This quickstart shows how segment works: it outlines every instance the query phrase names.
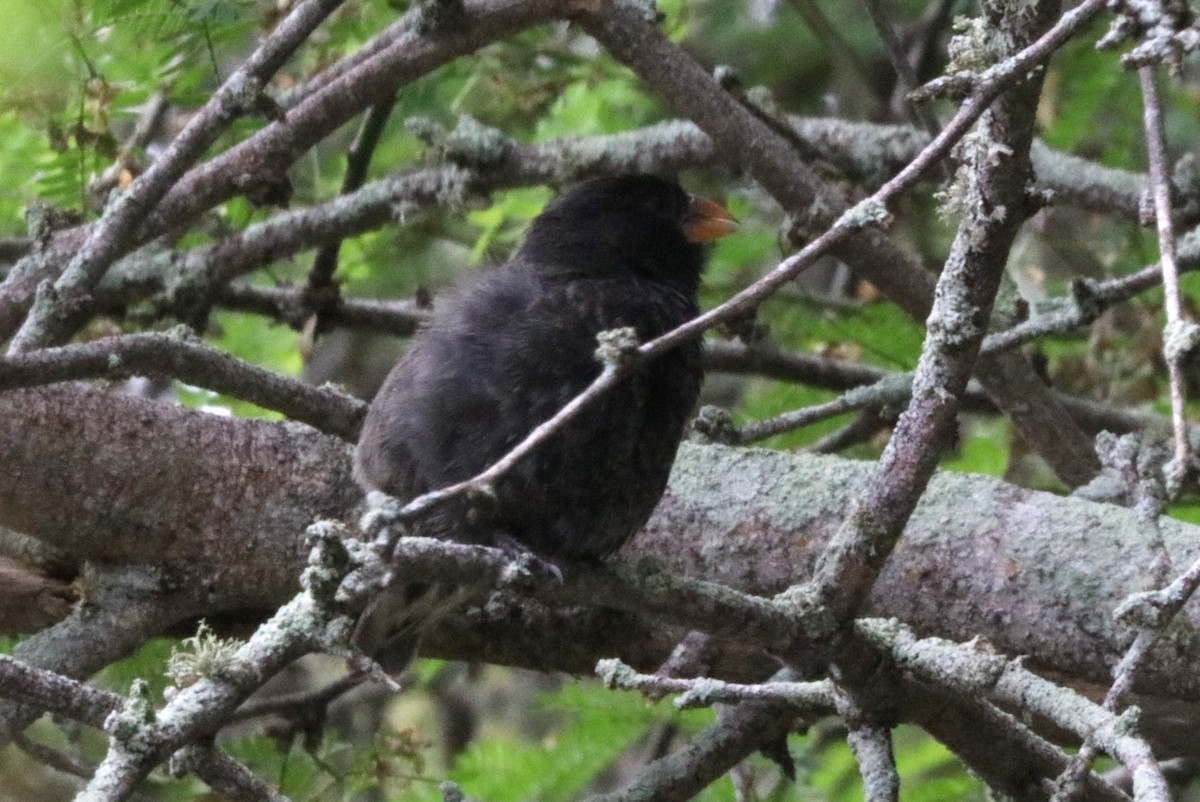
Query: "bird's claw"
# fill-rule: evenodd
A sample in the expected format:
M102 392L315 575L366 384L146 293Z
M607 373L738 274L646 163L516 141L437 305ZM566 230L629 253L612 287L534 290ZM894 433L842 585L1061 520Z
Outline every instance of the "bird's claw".
M506 583L525 582L548 578L561 585L564 581L563 571L557 564L538 555L509 535L504 534L497 536L495 544L505 555L509 561L503 577Z

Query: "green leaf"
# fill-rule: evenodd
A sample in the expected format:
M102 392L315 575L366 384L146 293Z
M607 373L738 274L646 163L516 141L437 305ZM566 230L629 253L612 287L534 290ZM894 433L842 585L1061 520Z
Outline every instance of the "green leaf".
M1052 147L1095 156L1108 166L1132 169L1143 163L1141 140L1141 97L1136 76L1132 71L1113 68L1113 54L1094 49L1095 35L1104 28L1102 23L1091 25L1094 35L1076 38L1066 46L1057 58L1047 80L1047 98L1058 98L1058 105L1039 111L1039 119L1044 123L1043 138ZM1052 122L1044 124L1048 117Z
M147 641L133 654L108 666L96 678L97 684L120 695L125 695L136 678L145 679L149 684L151 699L160 700L165 689L170 683L165 674L167 660L178 643L175 639L161 638Z
M942 463L941 468L962 472L999 476L1003 476L1009 462L1009 424L1003 417L983 420L973 420L964 428L957 454Z
M470 263L477 264L486 260L494 247L499 246L506 252L515 244L530 221L542 210L549 198L549 191L541 186L505 192L487 209L470 212L467 217L469 222L481 230L469 254Z
M636 694L609 692L594 683L568 683L559 692L543 700L546 707L562 716L563 725L551 731L538 743L530 743L516 736L501 736L475 742L459 760L451 776L469 796L496 802L522 802L531 798L543 802L556 802L574 799L599 772L626 750L650 727L669 720L688 733L712 719L711 711L676 711L668 700L652 705Z

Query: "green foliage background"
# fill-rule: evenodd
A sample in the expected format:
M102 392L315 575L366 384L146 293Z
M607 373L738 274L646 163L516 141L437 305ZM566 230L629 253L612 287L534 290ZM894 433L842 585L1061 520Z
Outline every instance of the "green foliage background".
M274 4L252 0L6 0L0 47L0 236L22 236L26 207L47 203L94 219L104 199L89 198L88 183L111 163L138 112L158 92L180 109L197 107L248 51L257 32L274 18ZM350 800L379 783L391 799L438 800L436 777L447 776L474 797L492 802L573 799L607 766L665 727L686 738L713 720L711 711L682 712L570 678L537 701L553 723L538 737L502 722L485 731L449 766L424 742L438 738L430 718L413 730L396 720L365 750L329 733L310 751L260 735L237 735L232 752L297 799ZM624 131L673 116L624 69L573 30L561 26L527 32L458 61L403 89L371 169L374 178L428 158L403 121L421 116L451 127L465 114L525 142ZM766 85L788 112L812 114L834 113L863 118L879 111L880 98L782 2L760 20L742 2L671 0L658 3L668 31L708 64L733 64L747 86ZM349 295L400 297L448 285L462 274L503 258L552 192L533 187L497 194L490 208L434 212L344 243L338 275ZM1134 76L1116 67L1114 57L1080 40L1053 61L1039 122L1046 143L1117 167L1142 169L1139 97ZM788 291L763 306L758 319L780 346L798 352L840 355L894 371L912 370L920 353L922 329L890 305L860 293L836 304L817 295ZM722 195L744 227L713 250L703 303L711 307L781 259L779 212L730 170L716 170L683 177L690 186ZM1101 346L1081 336L1045 345L1048 372L1075 375L1088 395L1163 405L1162 371L1146 370L1159 343L1120 330ZM856 770L845 743L824 724L792 742L799 778L787 785L764 758L749 767L763 800L850 800L862 797ZM351 1L286 68L276 89L282 91L362 44L407 6L397 0ZM940 746L910 728L897 731L904 800L982 800L983 791ZM289 376L302 373L300 334L257 318L221 312L207 334L221 348ZM1002 421L970 420L948 469L1003 475L1014 467L1012 435ZM338 192L351 125L300 161L291 172L296 206L328 198ZM733 417L740 424L829 399L830 392L752 379L738 385ZM1136 225L1106 221L1097 256L1103 276L1121 275L1155 259L1153 240ZM934 217L928 204L914 204L896 230L916 231L906 244L935 270L947 250L954 223ZM861 60L878 65L886 58L864 14L853 4L821 0L821 8ZM110 687L124 692L133 676L161 677L170 642L156 642L105 674ZM240 229L273 213L235 199L188 241L201 242L220 231ZM1196 142L1200 93L1176 90L1167 134L1171 141ZM243 402L180 386L176 394L184 403L222 406L239 415L262 414ZM765 445L780 448L806 446L846 421L835 420L776 438ZM303 281L310 256L263 270L256 282ZM160 800L193 799L203 791L197 784L159 781L153 791ZM1162 323L1155 296L1134 304L1151 330ZM907 0L888 5L898 20L915 19L925 4ZM223 150L263 122L245 121L216 146ZM702 800L733 800L727 779L704 792ZM1047 275L1043 287L1050 295L1063 293L1069 276ZM97 758L104 743L92 734L84 747ZM858 456L874 457L882 443L857 447ZM1196 506L1180 506L1180 515L1200 521Z

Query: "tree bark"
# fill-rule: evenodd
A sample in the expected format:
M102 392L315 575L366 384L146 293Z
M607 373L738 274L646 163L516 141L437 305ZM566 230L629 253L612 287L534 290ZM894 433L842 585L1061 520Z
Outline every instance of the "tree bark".
M348 445L302 425L222 417L76 384L0 394L0 460L8 474L0 487L0 522L88 561L157 566L164 585L193 599L179 608L183 617L275 608L294 594L305 555L304 528L317 518L353 519L362 496L350 478ZM1152 589L1158 537L1128 509L1027 490L981 476L938 473L925 494L868 602L868 615L897 617L924 634L964 640L980 634L1006 653L1027 655L1040 667L1080 679L1104 682L1131 637L1111 620L1111 611L1130 593ZM649 558L668 570L721 583L756 594L773 594L805 578L871 464L821 456L684 444L667 493L645 530L618 556L625 560ZM540 668L589 671L589 661L615 651L641 665L670 647L674 633L624 615L595 610L530 613L524 637L534 639L548 620L564 648L535 655ZM1140 679L1141 687L1181 699L1200 701L1200 613L1194 601L1177 620ZM517 633L523 623L477 611L452 624L461 637L431 637L424 652L431 655L527 664ZM1200 528L1164 518L1160 541L1176 573L1200 556ZM743 649L729 670L758 671L765 662ZM614 621L622 620L621 638L611 637ZM560 636L568 626L575 641Z

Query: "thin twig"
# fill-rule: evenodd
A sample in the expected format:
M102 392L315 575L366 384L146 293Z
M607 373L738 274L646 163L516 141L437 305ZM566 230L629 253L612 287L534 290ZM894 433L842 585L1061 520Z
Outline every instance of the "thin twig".
M136 739L139 748L110 748L79 800L123 800L153 768L178 750L212 734L233 710L268 679L292 661L321 647L324 630L334 614L315 602L310 590L305 590L283 606L265 623L229 659L230 669L214 673L181 690L155 715L146 716L145 703L134 693L117 715L123 719L112 726L113 734L126 742Z
M704 707L725 703L760 701L778 702L796 707L798 712L828 714L836 709L836 696L834 684L829 680L806 682L774 680L753 684L732 683L706 677L696 678L681 678L639 673L618 659L599 660L595 672L610 689L634 690L655 698L668 694L681 694L675 701L675 706L680 709Z
M371 159L377 147L397 99L396 94L385 102L372 106L367 113L347 155L347 166L340 194L346 195L358 190L366 180ZM305 296L317 314L316 329L320 330L326 310L336 308L340 300L338 288L332 279L336 270L342 240L338 238L323 244L316 254L306 282Z
M1145 131L1150 172L1150 189L1153 200L1159 246L1167 325L1164 334L1164 355L1168 370L1175 448L1174 458L1168 466L1168 491L1173 497L1181 490L1191 471L1185 413L1182 362L1188 351L1185 327L1190 328L1184 318L1179 284L1175 238L1171 216L1170 178L1168 170L1161 103L1153 66L1140 66L1137 71L1143 97Z
M882 724L861 707L850 690L840 687L836 694L838 712L848 727L847 741L858 763L863 782L864 802L899 802L900 780L896 764L890 729Z
M741 429L739 443L750 443L800 428L821 420L864 409L878 409L890 404L903 403L911 397L912 373L889 375L881 381L849 391L828 402L784 413L773 418L748 424Z
M0 358L0 390L89 378L125 378L135 375L158 376L177 379L246 400L350 441L355 440L367 407L364 403L340 391L315 387L242 361L202 343L189 341L169 334L139 333L53 348L45 348Z
M368 331L399 337L411 337L429 317L429 309L418 300L341 298L337 305L324 313L327 323L358 331ZM302 329L311 313L305 300L304 289L289 286L261 287L243 283L237 283L218 288L214 296L214 303L224 308L261 315L285 323L298 331Z
M959 403L976 364L1010 249L1027 209L1027 181L1032 169L1027 155L1035 118L1030 108L1041 89L1040 73L1021 73L1022 80L997 100L979 135L989 146L987 157L977 157L970 166L972 186L978 198L960 222L951 252L939 277L922 350L913 378L911 398L867 484L858 492L846 518L820 556L810 581L787 590L781 598L826 616L832 631L852 621L888 559L947 445L957 418ZM1051 27L1045 17L1052 5L1035 3L1020 16L1011 9L1000 22L1015 40L1035 37L1038 28L1050 28L1036 42L1050 41L1071 12ZM957 115L941 136L954 129Z
M870 93L872 89L873 79L872 72L869 66L846 39L837 29L814 0L788 0L789 3L803 19L817 39L826 41L829 52L835 58L838 53L843 57L862 86Z
M100 690L57 673L31 666L7 656L0 655L0 698L13 699L42 711L48 711L96 727L102 727L106 717L120 707L121 699L114 694Z
M345 0L305 0L296 7L197 112L150 168L135 180L98 223L52 288L47 285L10 344L9 353L14 354L59 341L71 333L77 310L113 262L133 244L138 228L151 210L173 188L191 164L200 157L234 119L266 101L262 87L325 18Z
M1167 587L1157 591L1135 594L1124 601L1118 608L1115 614L1118 618L1139 624L1137 635L1113 672L1114 680L1103 701L1103 707L1113 713L1121 710L1137 676L1139 670L1178 613L1200 586L1200 560L1197 560ZM1082 788L1082 780L1092 761L1099 755L1099 749L1089 739L1071 760L1067 768L1056 780L1056 790L1051 802L1069 802L1077 798Z
M275 787L259 778L244 765L210 743L194 743L183 747L170 759L169 768L173 774L192 773L199 777L223 799L233 802L290 802L288 797L279 792Z
M919 85L918 77L892 27L891 22L886 15L879 0L863 0L873 24L883 43L893 66L897 80L897 95L902 98L906 109L912 121L916 126L925 130L933 137L937 136L939 127L936 119L926 105L914 102L907 95Z
M249 701L227 718L227 724L270 715L278 715L288 718L295 717L297 713L314 708L324 709L335 700L361 685L369 677L359 673L350 673L315 690L283 695L266 699Z
M881 431L894 424L894 416L890 421L875 410L864 410L852 420L835 430L819 438L805 449L811 453L824 454L833 454L842 450L869 440Z
M73 756L44 744L39 743L28 738L23 734L18 734L13 737L13 744L23 752L39 762L59 772L82 779L88 779L94 771L95 767L84 762Z
M783 739L792 728L796 715L795 708L772 701L744 703L725 711L715 723L693 736L685 746L649 764L630 787L614 792L584 797L582 802L686 802L758 749ZM792 678L786 669L775 677L781 679Z
M856 630L878 648L890 652L895 660L919 680L972 696L978 695L1029 714L1041 716L1084 739L1093 741L1107 753L1130 769L1133 776L1134 798L1140 802L1171 802L1166 782L1149 746L1144 739L1134 734L1131 720L1123 718L1067 688L1058 686L1025 668L1019 661L998 655L976 643L956 644L936 638L920 639L899 622L863 619L855 624Z
M909 189L919 178L948 152L1010 83L1023 77L1024 73L1048 57L1104 8L1104 0L1087 0L1068 12L1045 34L1025 49L986 71L978 77L974 91L946 126L912 161L868 198L857 205L858 209L879 208ZM822 255L857 231L862 225L847 225L851 219L849 211L840 221L757 281L722 304L641 347L642 356L648 357L667 350L726 320L746 314Z

